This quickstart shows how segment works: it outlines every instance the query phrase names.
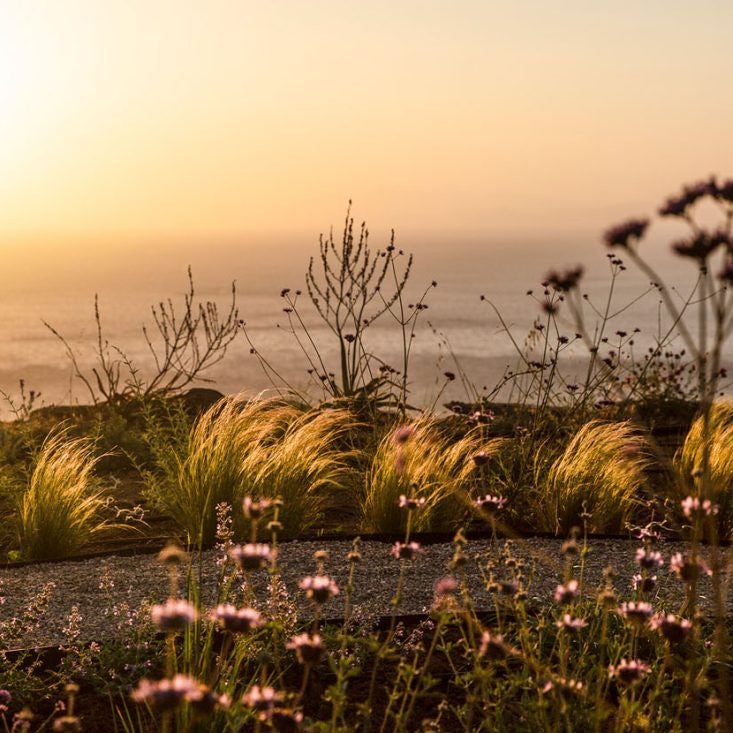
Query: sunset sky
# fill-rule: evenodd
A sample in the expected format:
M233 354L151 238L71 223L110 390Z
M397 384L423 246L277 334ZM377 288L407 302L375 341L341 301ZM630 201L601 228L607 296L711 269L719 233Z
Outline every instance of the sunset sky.
M733 176L733 50L733 4L727 0L510 0L227 1L141 0L4 0L0 5L0 243L36 238L61 240L89 235L232 235L242 232L318 231L339 218L349 197L372 220L414 231L527 232L597 229L623 215L647 212L680 184L714 172Z

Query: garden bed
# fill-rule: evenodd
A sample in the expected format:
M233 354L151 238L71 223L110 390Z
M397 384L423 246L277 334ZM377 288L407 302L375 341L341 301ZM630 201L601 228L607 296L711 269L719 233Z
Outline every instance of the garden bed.
M63 630L77 608L79 641L101 641L116 634L121 612L138 608L144 601L163 602L167 596L166 572L153 552L30 565L0 570L4 603L2 607L3 618L21 617L46 585L53 583L48 603L32 632L14 641L15 648L64 644L68 639ZM497 562L502 549L508 546L515 557L524 562L529 605L541 607L550 603L555 586L562 580L566 567L560 539L528 538L494 544L488 539L470 541L465 550L469 561L462 567L477 610L490 610L496 598L485 590L489 577L488 562ZM355 569L353 601L367 629L381 618L391 614L400 565L390 554L390 543L363 541L360 546L363 559ZM313 554L320 549L328 550L327 570L344 589L348 574L347 554L353 545L349 541L290 541L280 546L279 565L290 598L301 613L306 613L309 606L298 589L298 580L314 572ZM400 614L426 614L433 603L435 581L447 574L454 549L451 543L426 544L415 560L407 564ZM616 574L615 584L622 595L630 592L631 577L639 570L634 560L637 541L614 539L593 539L583 564L585 587L590 593L604 584L604 568L613 567ZM196 579L200 579L202 603L210 605L215 603L218 573L216 550L208 550L193 558L191 567ZM681 584L663 568L659 573L658 597L671 612L677 609L683 600ZM690 548L685 542L664 542L661 547L665 558ZM343 593L327 607L328 618L337 619L343 615ZM709 602L709 586L704 580L699 588L703 610ZM580 557L574 561L576 575L580 570Z

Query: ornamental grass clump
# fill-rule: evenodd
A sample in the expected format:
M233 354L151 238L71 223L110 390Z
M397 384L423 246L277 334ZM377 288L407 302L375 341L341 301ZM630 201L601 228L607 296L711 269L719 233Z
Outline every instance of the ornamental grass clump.
M675 455L674 462L679 478L679 497L698 496L702 487L708 493L697 502L709 502L706 506L716 506L720 539L729 538L733 529L733 400L720 400L711 405L707 429L708 433L706 438L703 416L699 417L693 422L682 446ZM702 481L702 469L706 444L708 453L708 467L709 475L706 482ZM690 523L690 512L685 511L684 523Z
M456 441L441 432L436 418L422 416L388 434L378 445L366 477L366 487L361 506L363 530L392 533L404 531L408 515L400 509L400 497L420 497L421 503L410 520L414 531L454 530L466 513L471 492L478 479L474 457L478 454L489 456L496 452L503 442L497 439L486 441L478 430Z
M232 506L240 503L245 492L250 472L246 467L252 456L261 457L286 432L288 427L303 411L296 406L273 399L254 399L247 402L237 398L227 398L214 405L199 418L182 445L157 445L156 450L156 469L145 473L148 483L148 496L158 509L170 517L186 535L189 542L197 545L213 543L216 530L216 506L222 502Z
M71 438L66 429L50 434L43 443L31 470L26 486L17 493L16 531L18 544L22 557L28 559L48 559L72 556L115 527L103 514L107 505L99 489L94 470L99 458L95 453L93 441L86 438Z
M647 441L630 422L610 423L591 421L582 427L571 440L562 454L552 465L545 479L539 498L544 507L537 514L539 520L547 522L544 529L558 533L568 533L573 526L580 526L585 518L589 532L622 532L635 509L641 505L647 482L647 472L652 464L651 450Z
M248 446L243 456L242 477L248 493L255 497L278 497L282 502L281 520L285 534L292 535L310 527L321 519L326 507L348 508L353 500L353 488L356 484L355 467L359 453L352 445L352 438L361 425L348 409L324 409L316 412L305 413L292 420L277 440L270 443L263 442Z

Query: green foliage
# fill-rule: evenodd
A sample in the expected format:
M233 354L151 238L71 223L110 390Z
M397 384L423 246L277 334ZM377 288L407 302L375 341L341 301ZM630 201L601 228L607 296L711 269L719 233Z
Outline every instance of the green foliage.
M95 454L93 441L86 438L70 438L66 430L60 430L47 437L34 461L26 486L18 492L16 526L18 545L23 557L30 559L46 559L72 556L77 553L97 538L109 532L114 526L104 516L105 502L99 490L94 471L98 458Z

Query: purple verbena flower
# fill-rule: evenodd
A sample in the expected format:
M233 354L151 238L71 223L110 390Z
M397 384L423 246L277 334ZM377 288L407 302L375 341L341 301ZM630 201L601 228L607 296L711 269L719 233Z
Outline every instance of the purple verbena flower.
M390 554L397 559L412 560L419 554L424 552L420 544L414 541L406 543L395 542Z
M648 665L638 660L629 660L622 658L618 664L609 666L609 676L617 679L624 684L633 684L644 678L651 669Z
M245 633L260 627L265 623L260 613L254 609L246 607L242 608L237 608L231 604L220 604L211 612L211 617L214 622L220 629L234 633Z
M649 224L649 219L631 219L606 230L603 237L606 245L610 247L617 247L628 248L634 243L638 242L644 235Z
M324 645L322 637L317 634L304 633L292 637L287 644L287 648L295 650L298 661L302 664L316 664L320 659L324 652Z
M562 585L557 585L554 593L554 597L557 602L561 604L570 604L577 598L579 585L577 580L573 579Z
M182 704L188 694L197 690L199 685L198 681L184 674L177 674L171 679L164 679L157 681L145 679L140 680L138 686L131 694L132 699L139 703L145 703L159 710L171 710Z
M179 599L170 599L164 604L157 604L152 606L151 611L152 622L163 632L181 631L196 621L198 617L197 609L192 604L185 600Z
M323 605L340 592L338 586L334 580L327 576L307 576L299 581L299 587L306 592L307 597L315 603L319 605Z
M235 545L229 549L229 556L242 571L251 571L263 568L272 561L272 551L269 545L261 543L250 543L243 545Z

